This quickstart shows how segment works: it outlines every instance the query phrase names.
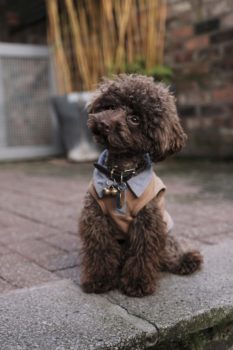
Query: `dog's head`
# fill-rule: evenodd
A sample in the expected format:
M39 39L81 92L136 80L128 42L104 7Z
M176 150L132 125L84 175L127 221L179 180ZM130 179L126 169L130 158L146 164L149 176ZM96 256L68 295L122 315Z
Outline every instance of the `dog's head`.
M182 128L178 117L174 98L167 87L160 83L155 84L152 78L134 74L130 75L122 74L111 80L105 79L100 85L88 107L89 111L88 125L94 135L97 142L102 144L107 148L119 153L123 153L127 152L132 154L143 153L149 153L153 161L159 161L176 152L180 151L185 144L186 136Z

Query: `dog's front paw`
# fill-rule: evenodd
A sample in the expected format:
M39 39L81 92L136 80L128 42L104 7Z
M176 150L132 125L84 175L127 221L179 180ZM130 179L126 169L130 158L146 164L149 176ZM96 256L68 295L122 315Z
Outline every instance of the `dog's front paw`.
M144 296L153 294L155 291L155 285L149 284L149 283L144 281L140 279L134 280L129 279L131 280L125 281L123 278L121 281L120 288L123 293L129 296L134 297L142 297Z
M95 293L99 294L100 293L104 293L109 291L115 289L116 285L116 283L112 281L100 280L89 280L87 281L83 281L81 284L83 291L87 293Z

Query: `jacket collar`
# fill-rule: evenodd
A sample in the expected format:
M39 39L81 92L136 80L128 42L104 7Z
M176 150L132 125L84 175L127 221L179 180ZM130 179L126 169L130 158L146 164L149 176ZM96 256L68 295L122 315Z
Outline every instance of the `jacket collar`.
M132 177L127 181L126 182L128 188L133 192L136 197L140 197L146 189L150 182L153 176L153 170L149 154L145 154L144 156L147 164L145 170L144 170L138 174ZM99 198L103 198L103 190L106 186L110 186L115 183L114 182L108 178L108 177L97 169L95 169L93 175L93 182L94 186ZM98 160L98 164L104 166L106 162L108 155L108 150L104 150L101 154Z

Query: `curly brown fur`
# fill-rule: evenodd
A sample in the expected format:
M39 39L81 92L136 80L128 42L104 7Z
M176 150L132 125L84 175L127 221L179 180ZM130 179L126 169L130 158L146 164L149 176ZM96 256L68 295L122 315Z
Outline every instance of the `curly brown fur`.
M167 232L161 209L157 197L148 203L138 214L130 226L127 234L123 234L109 218L105 216L95 200L91 195L87 194L79 225L79 232L83 246L83 255L81 283L84 291L100 293L119 287L126 295L139 297L154 293L160 270L180 274L189 274L199 269L202 262L202 258L199 252L194 251L184 252L178 242ZM117 165L120 170L132 167L144 168L144 154L149 153L153 162L159 161L180 150L185 144L186 136L181 126L177 113L174 98L163 84L155 84L152 78L138 75L126 75L122 74L111 80L104 80L97 91L89 106L89 117L88 124L95 137L96 141L103 144L109 151L107 166L111 167Z
M125 254L124 262L121 273L120 288L127 295L138 297L154 293L160 269L160 264L165 246L166 238L166 226L162 218L162 214L159 207L156 202L156 200L153 200L145 206L139 213L130 227L128 235L128 242Z
M108 147L121 153L127 149L128 153L142 153L149 152L153 161L161 160L172 154L181 150L184 145L187 138L180 124L176 109L174 96L170 93L168 88L161 83L155 84L152 78L139 75L129 75L121 74L113 80L105 79L97 91L95 96L91 102L89 108L90 113L101 113L102 118L109 119L109 115L114 111L116 119L119 113L127 115L136 115L141 119L140 130L134 130L132 125L130 129L122 119L118 126L118 134L112 128L107 140L101 132L98 141L103 143ZM92 117L90 115L89 124L92 129ZM93 128L94 133L99 129Z
M203 259L199 252L195 250L189 251L187 252L183 250L181 245L172 235L168 234L166 241L166 244L162 260L161 261L161 271L169 272L180 275L187 275L197 271L200 267L203 261Z
M86 196L85 203L79 224L79 232L82 243L82 254L83 256L81 281L84 291L100 293L113 289L118 285L119 279L119 272L121 252L120 251L120 245L114 240L112 238L109 227L110 227L108 220L102 213L100 208L91 195L88 193Z

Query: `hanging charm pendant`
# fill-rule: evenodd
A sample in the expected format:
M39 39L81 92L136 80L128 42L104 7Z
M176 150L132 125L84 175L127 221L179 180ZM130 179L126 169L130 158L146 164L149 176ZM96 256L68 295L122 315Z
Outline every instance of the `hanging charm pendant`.
M118 190L116 186L117 185L112 185L108 186L108 184L103 190L103 195L106 196L117 196Z
M116 183L116 182L111 184L107 183L105 188L103 190L103 196L114 197L116 197L116 207L117 209L121 209L123 208L125 204L126 196L125 192L127 187L126 183L122 182L120 183Z
M127 187L125 183L123 181L120 185L119 183L117 190L118 188L117 199L117 209L120 209L124 206L125 202L125 195L126 187Z
M120 209L124 206L125 200L125 190L121 191L123 190L119 190L117 194L117 208Z
M117 209L121 209L122 205L121 207L121 199L122 195L120 191L118 191L116 199L116 205Z

